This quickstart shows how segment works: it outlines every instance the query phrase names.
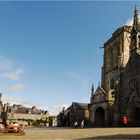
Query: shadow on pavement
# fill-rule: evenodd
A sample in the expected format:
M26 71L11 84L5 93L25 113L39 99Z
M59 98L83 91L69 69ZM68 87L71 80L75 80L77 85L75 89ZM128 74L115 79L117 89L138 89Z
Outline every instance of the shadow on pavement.
M140 139L140 134L118 134L116 135L102 136L97 136L93 137L81 138L75 140L86 140L99 139Z

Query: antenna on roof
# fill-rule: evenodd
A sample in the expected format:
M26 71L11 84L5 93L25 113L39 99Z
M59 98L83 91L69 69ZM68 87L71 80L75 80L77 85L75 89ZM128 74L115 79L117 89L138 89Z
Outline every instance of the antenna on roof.
M91 96L95 95L94 94L94 84L92 84L91 92Z

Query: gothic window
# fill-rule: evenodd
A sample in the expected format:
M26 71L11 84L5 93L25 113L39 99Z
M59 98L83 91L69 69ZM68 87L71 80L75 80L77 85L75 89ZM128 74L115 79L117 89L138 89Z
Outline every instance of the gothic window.
M114 49L110 48L110 63L111 69L113 66L113 50Z
M134 49L136 46L136 39L134 35L132 38L132 45L131 49Z
M112 63L113 67L117 66L118 62L118 57L119 53L118 50L119 46L117 42L114 44L113 51L113 63L112 61L113 65Z
M111 49L109 47L106 52L106 61L105 59L106 63L107 71L111 69L111 60L112 58L111 53Z
M110 89L114 89L115 87L115 83L114 79L111 79L110 84Z
M120 47L118 45L118 56L122 55L121 54L120 51Z

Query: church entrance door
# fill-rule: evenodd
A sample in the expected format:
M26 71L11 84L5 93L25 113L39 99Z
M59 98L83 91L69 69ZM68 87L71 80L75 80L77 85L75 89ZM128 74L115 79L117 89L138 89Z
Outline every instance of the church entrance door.
M135 110L135 121L136 121L140 122L140 108L136 107Z
M95 122L97 126L103 126L105 121L105 112L103 108L102 107L98 107L95 112Z

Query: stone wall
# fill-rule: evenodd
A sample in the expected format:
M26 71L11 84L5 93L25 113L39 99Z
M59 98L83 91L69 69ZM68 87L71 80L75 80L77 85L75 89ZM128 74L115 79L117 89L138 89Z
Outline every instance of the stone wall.
M114 92L114 88L117 83L119 78L119 74L122 72L126 65L128 61L129 57L129 53L130 37L131 28L127 26L123 26L125 27L120 28L115 32L114 32L112 36L104 45L104 58L103 71L105 72L102 72L102 87L104 88L106 95L107 93L106 99L108 100L112 100L113 102L114 98L112 96L112 92ZM115 83L113 83L114 87L113 88L111 87L112 81Z
M35 120L33 121L38 120L39 120L43 118L47 119L46 118L50 116L48 114L44 115L38 114L28 114L16 113L12 114L14 113L7 113L7 123L14 122L15 122L26 125L30 124L30 120Z

